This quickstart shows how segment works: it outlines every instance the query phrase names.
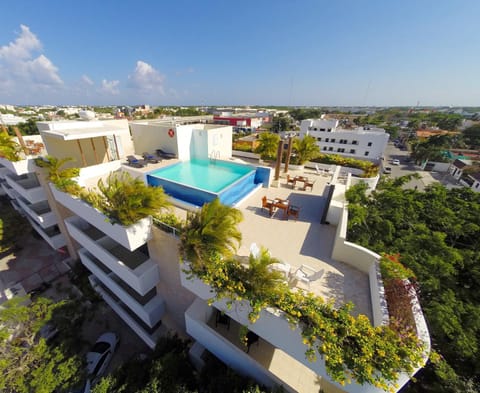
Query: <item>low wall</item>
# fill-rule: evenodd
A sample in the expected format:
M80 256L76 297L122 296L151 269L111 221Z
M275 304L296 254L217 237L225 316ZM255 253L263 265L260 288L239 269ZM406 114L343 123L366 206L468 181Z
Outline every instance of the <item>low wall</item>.
M346 207L344 207L338 224L336 233L332 255L333 259L341 261L358 269L368 274L369 278L371 297L371 303L373 315L373 326L379 326L388 323L389 319L387 304L385 298L383 283L379 269L379 265L380 255L359 245L346 241L348 217L348 212Z

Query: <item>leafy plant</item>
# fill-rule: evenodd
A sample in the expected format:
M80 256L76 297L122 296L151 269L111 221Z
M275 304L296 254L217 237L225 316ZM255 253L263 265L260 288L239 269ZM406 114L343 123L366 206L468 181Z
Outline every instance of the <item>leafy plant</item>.
M128 172L110 173L106 183L105 184L101 178L98 182L99 195L86 197L92 202L111 220L128 226L148 216L157 214L162 210L169 206L166 195L161 187L151 187L147 185L139 178L133 178Z
M301 139L294 139L293 151L295 155L292 158L292 163L295 164L302 165L307 162L315 158L319 153L319 148L314 137L310 135L306 135Z
M8 160L14 162L21 160L21 152L22 150L20 145L14 140L12 136L11 136L6 133L0 132L0 157L6 158Z
M277 151L280 140L280 136L277 134L266 132L260 134L258 139L259 143L255 150L255 153L260 154L261 159L266 160L275 160L277 155Z
M73 158L68 157L61 159L48 155L45 157L40 157L35 159L35 163L38 167L47 168L48 172L48 180L52 182L59 190L75 195L79 195L81 188L72 178L79 176L80 169L75 167L63 169L60 169L67 163L73 161Z
M211 202L205 204L199 212L189 213L185 227L180 239L180 251L185 260L189 261L193 264L202 268L206 266L212 257L219 255L229 258L235 255L238 246L241 240L241 233L236 226L243 218L241 212L234 208L224 205L217 198Z
M362 176L366 178L373 177L377 175L380 167L369 161L356 159L339 155L333 154L323 154L319 153L312 161L320 163L329 164L333 164L342 166L346 166L363 170L364 172Z

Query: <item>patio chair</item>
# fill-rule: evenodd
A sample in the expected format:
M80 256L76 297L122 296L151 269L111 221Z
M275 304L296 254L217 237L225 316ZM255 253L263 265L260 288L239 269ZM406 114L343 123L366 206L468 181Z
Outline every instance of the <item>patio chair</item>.
M135 168L143 168L145 165L144 160L140 160L135 157L136 156L130 155L126 157L127 161L127 165L128 165Z
M319 164L315 164L315 167L316 175L320 175L323 174L323 170L320 169L318 165Z
M306 191L308 186L309 188L310 186L311 191L313 190L313 186L315 183L315 181L306 180L304 183L304 185L303 190Z
M150 163L156 163L160 162L154 155L147 153L149 152L145 152L141 154L144 160Z
M272 200L268 200L266 196L265 195L262 199L262 209L264 209L268 210L270 218L273 215L276 209Z
M156 153L158 157L166 159L172 159L177 158L177 155L173 153L169 153L164 151L161 149L156 149Z
M319 279L323 276L324 272L324 269L317 271L313 268L307 265L303 264L295 271L295 272L293 276L294 279L301 282L305 283L308 287L310 287L310 283Z
M287 187L289 184L292 188L292 190L295 186L295 181L294 179L289 176L291 175L287 175Z
M299 216L300 208L299 206L291 205L289 205L287 212L287 220L291 216L295 218L295 221L297 221Z

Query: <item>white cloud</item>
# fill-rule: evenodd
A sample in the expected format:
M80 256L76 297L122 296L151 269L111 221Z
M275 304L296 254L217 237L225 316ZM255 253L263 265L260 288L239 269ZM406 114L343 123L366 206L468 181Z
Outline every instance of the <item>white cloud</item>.
M10 43L6 46L0 47L0 59L4 59L8 62L10 61L15 62L21 59L27 59L31 58L31 52L36 50L38 51L42 49L42 46L36 35L31 32L27 26L21 24L21 32L18 37L15 41Z
M89 86L93 86L94 84L94 83L91 78L90 78L86 75L82 75L81 79L83 83L84 83Z
M129 86L139 90L146 93L151 92L157 92L163 95L165 95L163 83L166 76L163 75L149 64L140 60L136 62L136 67L133 74L128 76Z
M44 54L40 53L42 49L42 44L35 34L31 32L28 26L21 25L21 31L16 39L8 44L0 47L0 71L2 74L2 79L9 82L7 85L9 90L24 91L29 91L47 87L58 87L64 84L58 73L58 69Z
M118 88L119 82L118 80L114 80L110 81L103 79L102 81L102 85L100 91L103 93L114 95L118 95L119 94L119 90Z

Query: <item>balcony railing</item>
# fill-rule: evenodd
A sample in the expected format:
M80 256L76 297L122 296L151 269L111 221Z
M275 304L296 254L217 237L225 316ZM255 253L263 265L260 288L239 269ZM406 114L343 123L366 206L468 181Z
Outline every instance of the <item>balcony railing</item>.
M79 217L70 217L64 221L71 236L80 244L103 263L106 267L112 271L126 283L143 296L159 282L159 272L157 264L145 254L139 251L130 251L84 220Z
M162 298L156 294L155 288L145 296L140 296L125 284L112 272L105 268L101 262L85 249L80 249L79 254L82 262L95 276L142 320L146 324L150 327L154 326L159 322L165 311L165 304Z
M35 203L40 202L46 200L46 196L45 191L34 174L28 175L16 176L12 174L8 174L6 178L7 183L17 192L31 203Z
M25 200L20 197L16 199L18 203L27 214L39 225L43 228L47 228L52 226L57 223L57 219L55 215L51 210L49 205L47 201L39 202L35 204L30 204Z

